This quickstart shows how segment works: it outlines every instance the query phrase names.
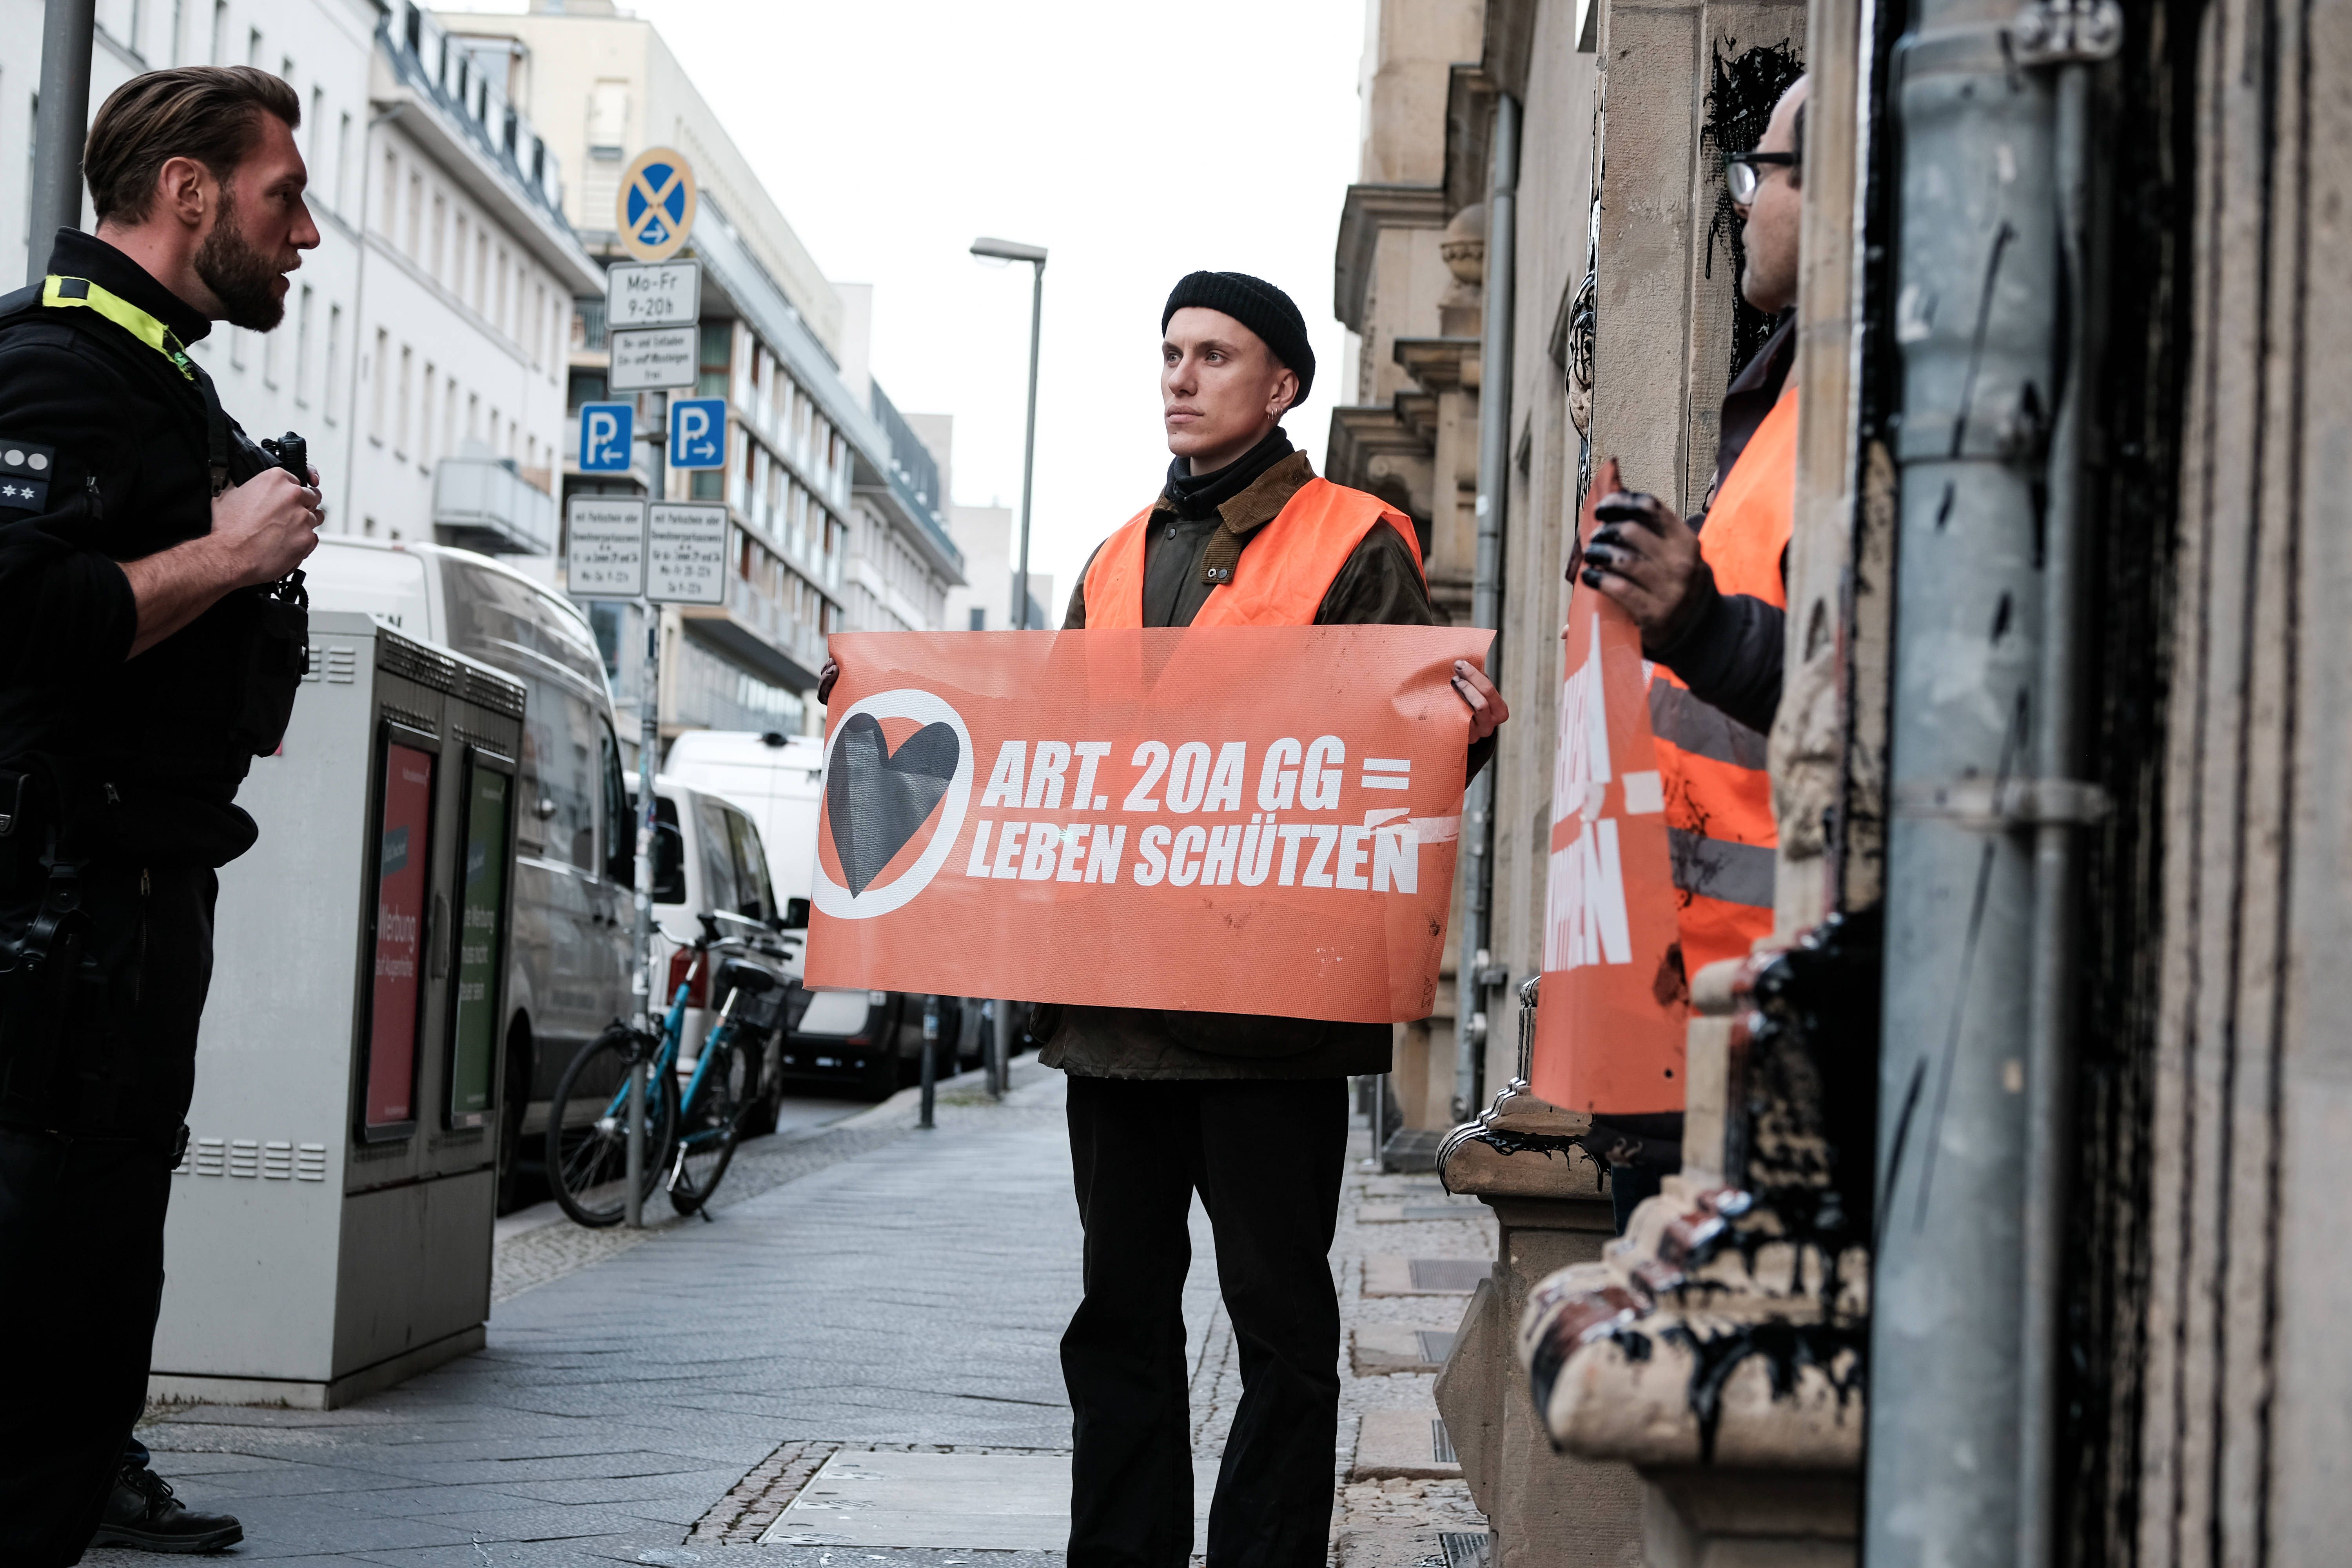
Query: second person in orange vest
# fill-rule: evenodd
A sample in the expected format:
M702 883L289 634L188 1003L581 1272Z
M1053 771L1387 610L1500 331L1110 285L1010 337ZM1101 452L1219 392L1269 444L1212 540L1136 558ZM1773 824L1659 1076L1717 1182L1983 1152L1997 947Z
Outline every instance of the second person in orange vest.
M1730 384L1722 405L1717 470L1706 504L1687 523L1653 494L1621 491L1601 498L1594 511L1601 522L1584 553L1581 580L1622 605L1641 629L1644 655L1654 662L1649 705L1663 780L1685 976L1718 960L1741 957L1773 929L1777 836L1765 753L1782 685L1786 552L1792 523L1798 395L1788 375L1794 361L1805 79L1800 78L1780 100L1759 147L1728 159L1727 183L1742 218L1742 296L1758 310L1783 317L1775 332ZM1679 1157L1680 1117L1638 1118L1623 1144L1657 1156L1612 1172L1620 1222Z

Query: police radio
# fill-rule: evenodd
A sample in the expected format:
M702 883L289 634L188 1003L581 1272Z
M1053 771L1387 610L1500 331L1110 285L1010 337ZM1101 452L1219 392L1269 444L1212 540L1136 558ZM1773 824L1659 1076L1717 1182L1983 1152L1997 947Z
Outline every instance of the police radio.
M307 487L310 483L305 437L290 431L275 439L264 438L257 445L275 460L276 466L284 469Z
M259 602L256 635L248 640L244 695L236 729L239 742L258 756L277 752L289 721L299 683L309 667L307 595L303 573L299 567L284 578L256 592ZM268 457L307 488L310 483L305 438L291 430L279 437L257 443Z

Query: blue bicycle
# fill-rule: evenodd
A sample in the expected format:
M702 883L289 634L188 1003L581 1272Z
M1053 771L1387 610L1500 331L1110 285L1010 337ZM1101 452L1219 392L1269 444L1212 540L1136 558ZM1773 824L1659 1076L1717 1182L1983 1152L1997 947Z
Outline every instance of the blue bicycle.
M556 1085L549 1113L545 1164L557 1201L582 1226L603 1228L619 1223L625 1211L629 1074L640 1062L647 1066L640 1201L666 1184L673 1205L681 1215L703 1211L732 1159L745 1113L757 1098L765 1041L775 1026L780 982L770 971L731 956L720 959L715 978L725 995L682 1091L677 1080L684 1022L698 979L716 953L746 949L743 939L719 937L713 916L700 916L703 931L656 1037L617 1021L575 1057Z

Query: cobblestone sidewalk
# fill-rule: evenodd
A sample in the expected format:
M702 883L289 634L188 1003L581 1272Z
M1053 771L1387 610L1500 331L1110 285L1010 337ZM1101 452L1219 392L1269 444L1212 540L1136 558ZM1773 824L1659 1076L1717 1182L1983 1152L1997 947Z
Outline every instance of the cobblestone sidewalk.
M713 1223L672 1218L646 1233L584 1232L566 1224L511 1235L499 1246L487 1349L344 1410L325 1413L212 1406L173 1409L142 1429L159 1468L192 1506L236 1512L247 1534L236 1557L280 1563L514 1564L756 1563L765 1568L868 1568L866 1553L751 1544L825 1456L839 1447L1066 1452L1070 1436L1056 1343L1076 1297L1079 1238L1062 1125L1062 1076L1023 1061L1003 1105L956 1084L941 1094L937 1132L917 1134L911 1102L893 1102L815 1133L761 1141L738 1156ZM1334 1551L1354 1533L1433 1542L1432 1531L1483 1530L1459 1481L1348 1482L1359 1415L1431 1401L1426 1373L1358 1378L1345 1368ZM1364 1226L1358 1217L1367 1182L1352 1163L1334 1266L1347 1322L1390 1321L1450 1328L1459 1300L1366 1300L1360 1289L1366 1250L1490 1258L1491 1237L1474 1219ZM1218 1299L1206 1219L1195 1209L1196 1265L1188 1290L1196 1452L1219 1455L1239 1389L1236 1345ZM902 1551L884 1560L919 1568L1051 1568L1056 1554ZM143 1555L97 1550L85 1562L130 1568Z

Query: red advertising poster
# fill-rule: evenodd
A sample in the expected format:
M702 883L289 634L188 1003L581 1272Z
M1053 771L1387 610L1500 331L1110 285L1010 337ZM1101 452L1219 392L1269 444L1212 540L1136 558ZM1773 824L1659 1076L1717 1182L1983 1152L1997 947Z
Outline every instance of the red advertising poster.
M1559 714L1541 983L1529 1086L1539 1098L1565 1109L1594 1113L1639 1114L1681 1111L1685 1105L1685 982L1664 806L1639 632L1624 610L1580 582L1572 591ZM1593 502L1618 484L1612 461L1595 473L1579 536L1591 537Z
M395 743L385 747L382 787L382 813L375 913L371 1022L367 1053L363 1125L373 1131L413 1122L420 999L423 925L428 889L428 843L435 759L429 752Z
M842 671L832 704L806 973L811 985L1377 1022L1423 1018L1433 1004L1457 847L1470 712L1450 684L1455 659L1483 661L1492 633L1463 628L1348 626L835 636L830 646Z

